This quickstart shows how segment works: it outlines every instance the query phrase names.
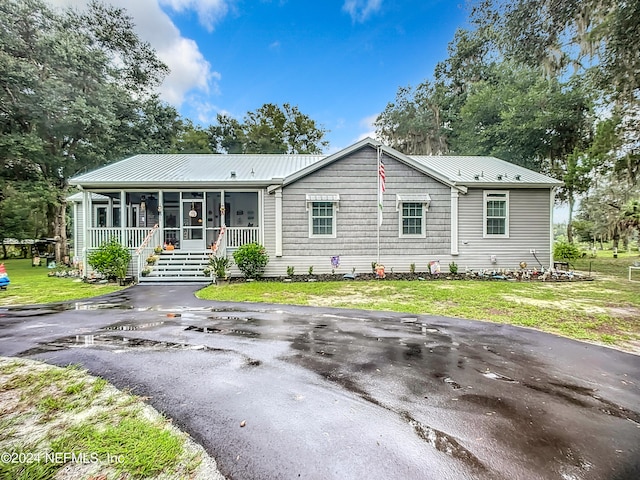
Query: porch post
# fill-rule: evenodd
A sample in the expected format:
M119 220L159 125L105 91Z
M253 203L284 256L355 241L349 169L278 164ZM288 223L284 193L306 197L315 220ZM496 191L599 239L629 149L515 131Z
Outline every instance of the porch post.
M92 243L92 239L89 235L89 227L91 219L91 204L90 199L89 192L83 189L83 209L84 213L83 218L83 227L84 248L82 253L83 271L84 276L86 277L88 273L88 261L87 257L88 255L89 249L93 247Z
M108 202L106 216L106 223L105 227L113 227L113 200L111 196L108 196Z
M120 235L121 239L120 244L127 247L126 236L126 208L125 204L126 200L126 193L124 190L120 190L120 219L121 231Z
M221 256L226 257L227 253L227 244L226 221L226 211L225 196L225 192L223 188L220 192L220 200L221 202L219 211L220 219L221 231L223 226L225 230L224 235L220 243L219 248L222 248Z
M160 231L163 232L164 226L164 217L163 208L164 202L163 195L163 191L159 189L158 194L158 223ZM162 244L164 241L164 235L162 232L161 237ZM206 196L205 198L205 208L206 206Z

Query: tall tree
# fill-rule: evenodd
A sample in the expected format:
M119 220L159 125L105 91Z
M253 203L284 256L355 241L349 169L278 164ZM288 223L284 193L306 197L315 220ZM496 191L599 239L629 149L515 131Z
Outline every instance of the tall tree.
M106 153L122 138L132 138L130 133L140 126L139 120L152 97L152 92L167 71L148 44L141 41L134 32L131 19L124 10L94 2L83 12L71 10L54 10L41 0L4 0L0 5L0 129L2 136L0 143L0 157L3 177L15 180L29 179L43 183L55 193L54 199L46 200L50 228L48 234L57 239L56 255L59 260L66 252L66 212L67 178L86 168L107 162Z
M297 107L286 103L280 106L268 103L256 110L246 113L242 123L226 115L218 115L217 124L210 127L209 131L212 136L212 142L220 153L290 153L309 154L322 153L323 148L328 147L328 142L324 138L327 132L308 116L302 113Z
M442 112L446 101L443 90L442 85L426 81L414 88L410 87L399 87L395 101L387 104L384 110L377 118L374 124L378 138L393 147L406 154L421 155L443 154L448 151L449 136L450 132L445 128Z
M211 145L211 141L209 131L194 125L192 121L187 119L182 122L173 140L173 144L169 152L173 153L209 154L214 153Z

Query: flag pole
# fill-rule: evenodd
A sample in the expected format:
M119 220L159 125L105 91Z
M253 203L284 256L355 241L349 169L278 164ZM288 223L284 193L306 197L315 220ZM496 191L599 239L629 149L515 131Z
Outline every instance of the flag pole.
M382 201L381 194L381 177L380 173L381 153L381 149L378 145L377 152L377 170L376 174L377 182L378 209L377 234L377 264L380 264L380 231L382 211L381 210Z

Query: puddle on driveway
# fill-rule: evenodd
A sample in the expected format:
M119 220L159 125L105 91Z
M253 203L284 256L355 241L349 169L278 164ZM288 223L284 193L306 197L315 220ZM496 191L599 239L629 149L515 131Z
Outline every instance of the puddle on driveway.
M162 341L158 341L138 338L132 338L121 336L115 336L104 334L96 335L77 335L65 337L58 339L28 350L21 353L20 356L28 356L74 348L93 348L109 350L117 352L138 349L163 351L172 350L191 350L214 351L220 351L221 349L210 348L204 345L195 345Z
M200 333L216 333L226 335L231 335L251 338L255 338L260 337L260 333L248 330L240 329L222 329L214 327L200 327L191 325L185 328L186 331L194 331Z
M156 322L138 323L137 324L125 323L121 323L113 324L103 328L103 330L129 331L143 330L146 329L153 328L167 324L167 322L161 321Z

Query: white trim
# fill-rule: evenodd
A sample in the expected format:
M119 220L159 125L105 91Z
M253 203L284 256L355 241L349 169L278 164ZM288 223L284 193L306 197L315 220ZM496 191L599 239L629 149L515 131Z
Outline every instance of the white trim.
M404 201L406 202L397 203L398 209L398 238L427 238L427 205L421 202L416 202ZM410 203L417 204L422 206L422 216L420 224L420 233L404 233L404 226L402 221L405 217L402 215L403 205L406 203ZM417 217L409 217L412 218L419 218Z
M121 242L124 244L125 243L124 238L125 240L125 233L127 226L126 220L127 218L126 191L122 190L120 192L120 233Z
M427 193L423 194L396 194L396 210L400 212L401 204L404 203L422 203L425 207L427 211L430 205L431 199L430 195Z
M283 251L283 222L282 224L283 214L282 189L280 188L275 191L275 253L276 257L282 257Z
M426 222L427 218L427 212L430 206L431 198L428 193L423 194L396 194L396 210L398 213L398 234L399 238L426 238L427 234ZM404 218L403 213L404 203L421 204L422 206L421 233L417 234L406 234L403 232L404 228L403 221Z
M550 211L549 239L549 270L554 264L554 258L553 254L554 246L554 214L555 192L556 188L550 188L550 203L549 207Z
M483 238L509 238L509 227L510 219L509 212L510 208L509 203L509 190L484 190L483 193ZM506 203L505 208L505 234L487 234L487 204L489 195L504 195L504 199Z
M309 203L318 202L331 202L336 204L337 209L339 204L340 198L339 194L306 194L307 211L309 208Z
M459 255L459 211L458 213L459 205L459 191L451 186L450 219L451 245L451 255Z
M307 200L306 204L308 213L308 228L309 238L337 238L337 219L338 203L337 201L323 200L315 200L311 201ZM313 234L313 203L328 203L332 205L332 234ZM306 196L309 198L309 195Z
M91 204L91 198L89 193L86 189L83 192L83 250L82 254L83 268L83 275L86 277L88 274L88 256L89 234L89 227Z

